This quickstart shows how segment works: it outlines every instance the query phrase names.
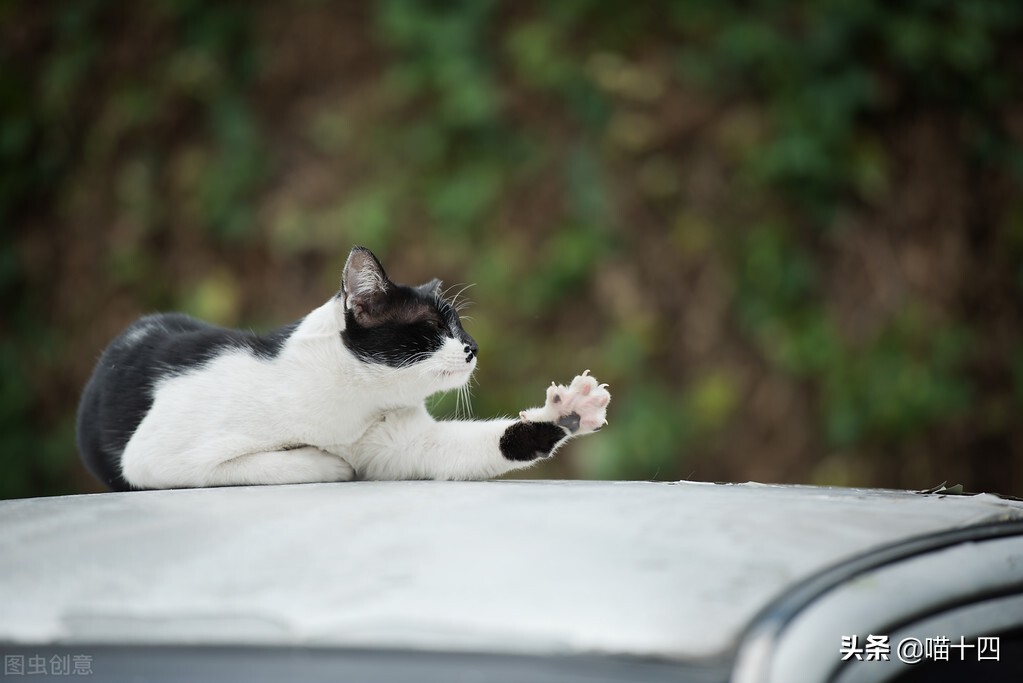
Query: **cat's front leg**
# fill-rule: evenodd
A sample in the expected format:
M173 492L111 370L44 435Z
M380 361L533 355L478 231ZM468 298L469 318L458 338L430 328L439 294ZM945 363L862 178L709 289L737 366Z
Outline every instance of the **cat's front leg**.
M352 463L361 479L486 479L529 466L551 455L571 437L594 432L605 423L606 407L611 397L604 386L584 372L568 386L553 385L548 391L545 406L524 410L518 419L503 419L483 421L436 421L421 407L392 411L370 428L352 451Z
M598 431L606 424L606 409L610 399L606 384L600 384L587 371L578 376L567 386L552 383L548 389L544 406L521 411L519 423L510 426L501 438L501 450L509 459L530 461L542 457L548 457L568 437L583 435Z

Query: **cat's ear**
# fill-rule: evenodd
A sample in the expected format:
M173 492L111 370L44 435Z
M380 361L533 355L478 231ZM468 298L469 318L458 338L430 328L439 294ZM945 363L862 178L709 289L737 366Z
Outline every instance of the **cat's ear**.
M442 281L436 278L435 278L428 283L421 285L416 288L419 293L428 297L433 297L438 295L442 286Z
M352 249L345 266L342 279L341 297L347 310L351 310L359 317L372 314L375 305L387 291L390 283L382 266L370 250L358 246Z

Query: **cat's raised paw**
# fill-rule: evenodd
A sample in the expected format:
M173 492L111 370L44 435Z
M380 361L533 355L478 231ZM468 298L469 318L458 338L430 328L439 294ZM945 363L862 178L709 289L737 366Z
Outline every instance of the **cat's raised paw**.
M606 384L601 384L586 370L583 374L576 376L568 386L553 383L547 390L545 406L520 412L520 418L524 421L541 422L552 422L559 425L574 435L585 434L597 431L607 424L606 409L611 397Z

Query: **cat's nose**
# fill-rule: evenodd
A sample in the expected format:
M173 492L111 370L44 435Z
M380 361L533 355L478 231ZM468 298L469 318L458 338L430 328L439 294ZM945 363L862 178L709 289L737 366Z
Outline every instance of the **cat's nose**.
M472 361L472 359L478 355L478 346L474 341L470 340L465 343L464 350L467 355L466 360L467 363Z

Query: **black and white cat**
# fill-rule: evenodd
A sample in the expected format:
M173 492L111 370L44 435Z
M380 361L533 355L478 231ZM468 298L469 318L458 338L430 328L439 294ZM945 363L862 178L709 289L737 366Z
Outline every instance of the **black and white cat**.
M435 421L425 409L425 398L466 384L477 364L478 345L463 329L457 311L441 296L439 280L415 288L391 282L371 251L357 246L347 259L340 293L299 321L266 335L214 327L180 314L159 314L142 318L127 329L104 351L81 398L77 426L78 446L91 473L116 490L343 481L355 479L485 479L550 457L568 438L596 431L604 424L609 392L586 372L566 386L551 384L543 407L521 411L519 418L482 421Z

